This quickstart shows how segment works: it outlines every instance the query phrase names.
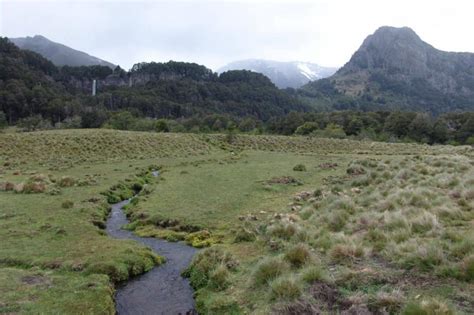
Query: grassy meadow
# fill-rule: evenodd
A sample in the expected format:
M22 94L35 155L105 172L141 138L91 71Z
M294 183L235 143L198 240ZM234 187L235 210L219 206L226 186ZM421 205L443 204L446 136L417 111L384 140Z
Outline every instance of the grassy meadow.
M474 308L474 153L472 147L436 146L277 136L169 134L100 130L62 130L41 132L0 134L0 313L29 313L114 314L113 286L160 263L162 259L135 242L110 239L103 230L110 202L131 197L135 191L141 191L126 210L132 222L125 227L142 236L150 236L185 242L202 249L185 274L195 289L198 311L203 314L289 314L302 313L381 314L469 314ZM160 168L160 175L157 179L147 175L148 170Z

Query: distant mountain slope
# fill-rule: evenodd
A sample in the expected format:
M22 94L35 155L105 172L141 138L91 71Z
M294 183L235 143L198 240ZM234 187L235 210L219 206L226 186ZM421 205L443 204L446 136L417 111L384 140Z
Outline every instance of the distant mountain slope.
M115 65L111 63L66 46L52 41L40 35L36 35L33 37L13 38L9 38L9 40L22 49L30 50L38 53L58 66L68 65L69 66L91 66L96 65L107 66L113 69Z
M316 96L329 96L333 99L333 103L337 109L400 109L422 111L429 111L436 114L456 110L474 110L474 53L442 52L422 40L411 28L380 27L374 34L367 37L359 49L355 52L350 60L330 78L322 82L315 82L303 87L303 91ZM337 97L343 95L345 98Z
M280 88L288 88L286 87L298 88L309 82L330 76L336 72L337 68L323 67L313 63L294 61L296 62L283 62L258 59L251 59L247 60L235 61L217 70L220 73L230 70L248 70L261 73L270 78L275 85Z
M14 124L21 119L34 116L55 123L76 117L82 117L86 123L80 123L86 127L98 127L115 112L122 110L130 110L138 116L157 118L179 119L194 117L208 117L219 122L213 127L214 123L209 123L213 130L221 130L230 117L239 120L244 117L256 120L268 121L273 117L285 115L293 111L306 111L310 109L293 96L277 88L265 75L244 70L228 71L219 76L204 66L192 63L170 61L166 63L138 63L128 72L117 68L113 70L105 66L58 67L37 53L27 50L22 50L5 38L0 37L0 112L10 124ZM97 80L97 96L91 96L92 80Z

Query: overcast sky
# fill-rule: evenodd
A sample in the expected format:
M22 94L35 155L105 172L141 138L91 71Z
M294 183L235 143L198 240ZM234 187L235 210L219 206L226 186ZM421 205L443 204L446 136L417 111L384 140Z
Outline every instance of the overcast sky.
M58 1L30 0L0 0L0 36L19 37L40 34L50 39L122 66L127 69L137 62L146 61L165 61L172 60L197 62L215 70L226 63L240 59L260 58L284 61L308 61L327 66L342 66L360 45L365 37L383 25L411 27L427 42L442 50L474 52L474 41L472 37L474 29L474 1L470 0L362 0L260 1L256 0L226 1L197 0L193 1L110 0Z

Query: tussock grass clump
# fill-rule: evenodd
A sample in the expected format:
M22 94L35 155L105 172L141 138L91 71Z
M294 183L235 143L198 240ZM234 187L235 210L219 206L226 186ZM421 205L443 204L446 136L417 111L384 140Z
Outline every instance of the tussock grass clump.
M62 176L58 182L58 185L61 187L71 187L75 185L76 183L76 179L70 176Z
M439 299L429 298L431 299L424 299L420 301L412 301L407 304L402 310L401 314L406 315L452 315L456 314L452 306L445 302Z
M403 293L399 290L395 290L390 292L379 291L375 296L371 304L376 308L392 314L398 313L402 307L405 303L406 299Z
M222 288L228 286L229 271L233 271L238 267L238 262L230 253L219 247L215 246L203 250L195 256L191 264L183 273L184 276L189 278L190 282L194 289L200 289L208 286L212 288Z
M321 281L325 282L328 281L328 277L326 272L321 266L317 265L313 265L306 268L302 270L301 277L303 281L310 284L314 282Z
M74 206L74 202L70 200L66 200L62 202L61 207L64 209L69 209L73 207Z
M332 247L330 251L330 256L332 261L339 263L350 262L363 258L364 254L364 247L360 246L348 243L350 244L337 244Z
M436 215L426 211L423 211L422 213L411 221L411 228L413 232L413 233L417 233L422 234L432 230L437 229L441 226L440 225L436 216Z
M305 244L303 243L298 243L288 249L284 256L285 260L289 262L292 266L298 268L302 266L311 260L311 256L312 256L310 248Z
M236 315L242 313L238 304L234 297L227 295L229 294L213 292L213 294L206 294L207 292L203 292L203 294L198 294L196 298L196 304L197 310L199 314L225 314Z
M391 231L410 228L410 224L407 218L401 210L397 210L399 211L391 212L385 212L384 215L384 225L385 229Z
M422 271L430 271L445 262L445 256L442 249L439 244L433 243L427 243L414 239L416 240L410 240L395 246L396 247L387 251L397 257L400 264L406 268L410 269L412 268L416 268Z
M230 273L228 268L227 267L227 266L221 264L214 270L210 273L209 278L209 286L215 289L222 290L226 288L229 284L229 277Z
M306 172L307 170L306 166L303 164L298 164L293 167L293 171L295 171Z
M280 277L271 282L271 290L272 298L276 300L281 300L290 301L295 299L301 296L302 292L302 287L296 278L290 277Z
M280 258L276 257L272 257L270 258L266 258L259 263L256 268L254 272L252 277L253 281L256 285L263 285L267 284L272 280L285 273L289 268L288 264Z
M298 224L292 223L280 223L270 227L268 231L271 236L277 237L282 239L289 240L298 232L299 228Z
M345 226L347 222L349 215L344 211L339 210L335 210L329 214L326 220L327 220L327 225L331 231L336 232L338 232L342 230Z
M246 242L252 242L256 240L256 236L255 233L247 229L243 228L242 228L238 230L235 236L234 241L235 243Z
M463 259L461 262L460 267L461 274L463 279L467 281L473 282L474 280L474 255L472 254Z

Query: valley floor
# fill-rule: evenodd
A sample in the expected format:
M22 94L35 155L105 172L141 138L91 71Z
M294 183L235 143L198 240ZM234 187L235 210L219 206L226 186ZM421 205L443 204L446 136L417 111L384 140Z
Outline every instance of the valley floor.
M0 313L79 313L114 314L113 290L116 284L160 264L162 260L147 249L131 241L111 239L102 231L110 203L131 197L140 192L127 209L131 222L126 228L141 236L150 236L186 242L202 249L186 273L195 289L198 312L205 314L250 313L254 314L335 313L353 314L370 313L440 314L471 313L474 308L474 162L473 147L432 146L409 144L394 144L300 137L224 135L164 134L100 130L64 130L0 135ZM160 169L160 177L147 176L154 169Z

